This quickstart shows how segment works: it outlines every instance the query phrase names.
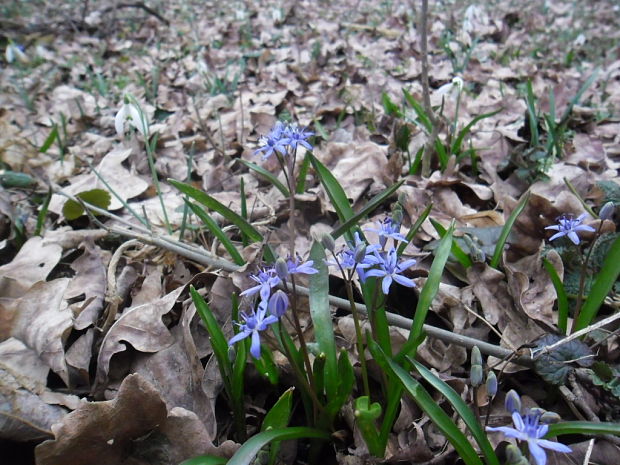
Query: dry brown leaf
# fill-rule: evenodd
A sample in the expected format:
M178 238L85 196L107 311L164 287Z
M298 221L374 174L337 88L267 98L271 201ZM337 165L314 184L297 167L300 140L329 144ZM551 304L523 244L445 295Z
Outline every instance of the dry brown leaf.
M109 401L91 402L82 405L76 410L65 416L63 420L52 428L55 439L46 441L38 445L35 450L37 465L64 465L69 463L73 465L92 464L94 459L101 465L121 465L129 459L134 441L152 431L165 422L167 414L165 404L154 387L138 375L129 375L124 380L115 399Z
M175 340L162 321L162 317L171 310L184 288L181 287L161 298L155 299L150 302L125 310L121 316L112 326L104 338L97 358L97 383L100 387L106 382L112 357L117 353L125 351L127 347L122 341L130 344L135 349L142 352L156 352L170 346Z

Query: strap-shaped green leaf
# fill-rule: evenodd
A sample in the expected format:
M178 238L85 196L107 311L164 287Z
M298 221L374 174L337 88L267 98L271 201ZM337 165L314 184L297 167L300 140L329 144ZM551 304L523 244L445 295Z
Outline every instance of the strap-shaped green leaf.
M262 235L250 224L239 215L215 199L204 192L188 184L171 179L167 180L175 187L188 196L210 209L219 213L236 226L248 236L248 238L254 242L258 242L263 239Z

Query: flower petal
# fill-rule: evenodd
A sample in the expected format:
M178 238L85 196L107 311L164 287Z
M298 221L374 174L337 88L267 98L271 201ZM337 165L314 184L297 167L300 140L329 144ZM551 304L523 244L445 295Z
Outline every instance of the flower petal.
M530 453L534 460L536 465L545 465L547 457L545 452L543 448L538 445L536 440L532 439L527 441Z
M569 453L573 451L572 450L567 446L561 443L547 440L543 439L539 439L537 442L539 446L552 450L559 452L565 453Z
M119 137L122 138L124 135L124 124L126 117L127 111L126 106L124 103L123 105L116 115L115 118L115 129Z
M241 340L242 340L249 336L250 333L246 331L241 331L235 335L228 341L228 345L230 346Z
M387 275L383 278L382 285L382 291L384 294L385 295L389 294L389 290L392 283L392 277L391 275Z
M404 286L409 287L415 287L415 284L413 280L397 274L394 274L393 277L396 282Z
M252 334L252 341L250 351L252 356L257 359L260 358L260 339L259 332L257 331L253 331Z

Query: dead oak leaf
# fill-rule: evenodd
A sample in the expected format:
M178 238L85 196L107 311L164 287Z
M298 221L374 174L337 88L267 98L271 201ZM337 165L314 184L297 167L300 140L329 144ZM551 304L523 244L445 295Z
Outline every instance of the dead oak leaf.
M44 442L35 448L36 461L38 465L64 465L69 463L73 465L91 465L94 458L99 465L117 465L125 463L131 453L133 441L147 434L165 421L167 413L165 404L154 387L138 375L129 375L124 380L115 399L108 401L86 403L80 406L52 428L55 438Z

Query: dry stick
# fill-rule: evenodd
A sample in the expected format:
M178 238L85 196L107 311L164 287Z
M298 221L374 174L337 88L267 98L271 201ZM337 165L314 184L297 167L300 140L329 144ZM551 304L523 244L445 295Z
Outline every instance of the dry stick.
M90 204L87 204L89 210L129 225L137 230L126 229L118 227L103 227L113 233L136 239L171 251L205 266L217 268L229 272L239 272L245 268L213 255L201 248L182 243L173 238L154 235L144 228L133 224L107 211ZM470 349L477 345L481 352L501 359L515 356L514 352L505 348L429 325L424 324L423 329L429 336ZM390 312L386 312L387 321L392 325L404 329L410 329L413 323L411 319ZM351 305L347 300L329 295L330 304L339 308L351 311ZM529 367L533 366L533 360L526 356L511 358L511 362ZM309 288L297 285L296 289L300 294L309 296ZM368 311L365 305L361 303L356 303L357 310L361 313L367 315ZM78 202L82 200L64 192L60 189L54 189L59 193Z
M431 106L430 96L429 81L428 73L429 73L427 37L428 4L428 0L422 0L422 6L420 14L420 19L419 23L420 45L422 56L422 74L423 102L425 111L431 121L432 127L432 133L427 141L422 160L422 176L427 178L430 174L430 160L435 142L438 136L439 126Z

